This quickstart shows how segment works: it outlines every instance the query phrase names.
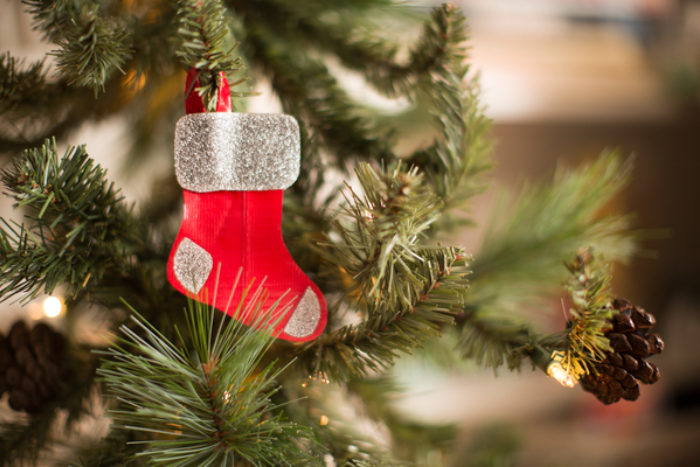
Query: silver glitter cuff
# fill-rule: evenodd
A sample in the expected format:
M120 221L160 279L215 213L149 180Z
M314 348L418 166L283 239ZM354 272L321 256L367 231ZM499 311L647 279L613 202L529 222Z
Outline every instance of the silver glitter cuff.
M189 114L179 119L176 125L174 148L176 177L181 187L190 191L205 192L228 190L237 191L256 191L284 189L292 185L298 177L300 164L300 140L298 124L292 116L281 114L269 114L214 112Z

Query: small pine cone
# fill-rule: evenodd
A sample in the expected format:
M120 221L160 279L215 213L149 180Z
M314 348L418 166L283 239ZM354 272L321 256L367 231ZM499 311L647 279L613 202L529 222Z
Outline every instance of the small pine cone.
M46 403L56 396L56 390L59 385L59 379L63 373L63 358L65 346L65 340L63 336L44 323L38 323L30 330L23 321L17 321L12 326L6 338L0 334L0 395L6 391L9 392L9 404L12 409L18 411L24 411L31 414L38 413Z
M665 344L658 334L648 332L657 323L653 315L623 299L615 299L610 306L617 311L610 320L612 327L604 333L609 340L612 351L607 354L605 360L596 364L592 372L584 376L580 382L584 390L592 393L603 403L610 404L623 399L633 401L639 397L639 383L652 384L659 379L660 373L656 365L647 361L647 357L661 352Z
M26 325L23 321L19 320L14 323L11 328L8 334L8 339L11 346L15 351L20 348L26 346L29 335Z
M0 334L0 398L8 388L8 387L4 377L6 370L12 365L14 361L11 349L7 340L4 335Z

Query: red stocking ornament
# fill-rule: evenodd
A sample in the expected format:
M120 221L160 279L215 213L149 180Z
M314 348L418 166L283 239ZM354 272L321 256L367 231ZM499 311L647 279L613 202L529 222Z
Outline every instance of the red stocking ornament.
M246 324L273 321L277 323L273 331L278 338L293 341L307 341L319 336L326 324L326 303L321 292L292 259L283 241L281 230L283 190L293 184L299 173L300 141L298 124L292 116L279 114L231 113L228 84L222 75L216 112L205 113L201 99L192 89L196 86L196 70L188 74L186 105L187 114L177 122L175 133L175 171L178 182L183 189L184 205L183 220L168 261L168 280L178 291L214 306ZM235 305L244 300L244 288L253 281L263 281L268 294L262 306L256 309L249 307L243 316L236 315ZM263 317L258 316L283 295L282 304L293 301L286 316ZM236 281L239 271L243 271L240 280ZM232 295L231 309L227 306Z

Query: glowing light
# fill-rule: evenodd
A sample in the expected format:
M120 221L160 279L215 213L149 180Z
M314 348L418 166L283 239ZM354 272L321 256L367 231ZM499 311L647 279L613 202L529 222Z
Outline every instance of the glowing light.
M327 416L326 415L322 415L319 422L321 426L326 426L329 422L329 420Z
M42 305L43 311L45 316L52 318L56 317L60 315L63 309L63 305L61 300L57 297L53 296L49 296L43 301Z
M547 374L565 387L572 388L576 385L577 381L576 379L562 364L565 354L561 352L556 351L552 353L552 359L547 367Z
M557 381L563 386L567 387L572 388L576 385L576 381L574 379L560 364L556 363L551 363L548 367L547 371L548 375L555 379Z

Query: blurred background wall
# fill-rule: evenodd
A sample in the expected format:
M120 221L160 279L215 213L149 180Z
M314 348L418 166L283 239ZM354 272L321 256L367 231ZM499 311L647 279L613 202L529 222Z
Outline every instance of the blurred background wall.
M565 390L540 373L494 374L465 368L446 373L428 368L403 368L403 376L410 390L402 405L417 417L456 422L462 427L460 450L464 452L465 465L610 466L700 466L700 209L700 2L675 0L463 0L458 2L469 15L472 32L471 55L474 68L480 70L484 100L494 124L496 184L515 188L525 180L549 176L558 162L573 165L593 157L606 148L618 148L636 158L636 168L632 184L614 208L634 211L638 229L659 229L644 244L648 254L616 270L616 291L656 314L667 350L656 360L663 373L661 383L643 389L639 401L605 407L580 390ZM0 48L34 60L51 48L31 32L31 21L19 1L0 1ZM112 155L123 128L118 122L104 122L71 137L73 143L86 142L91 153L118 179L118 161ZM494 195L494 190L483 195L474 209L477 220L486 220ZM480 229L465 232L461 239L468 252L479 248ZM138 180L118 180L132 199L147 195L139 191ZM411 2L426 10L431 1ZM13 320L5 312L1 323ZM9 212L8 206L1 206L3 216Z

